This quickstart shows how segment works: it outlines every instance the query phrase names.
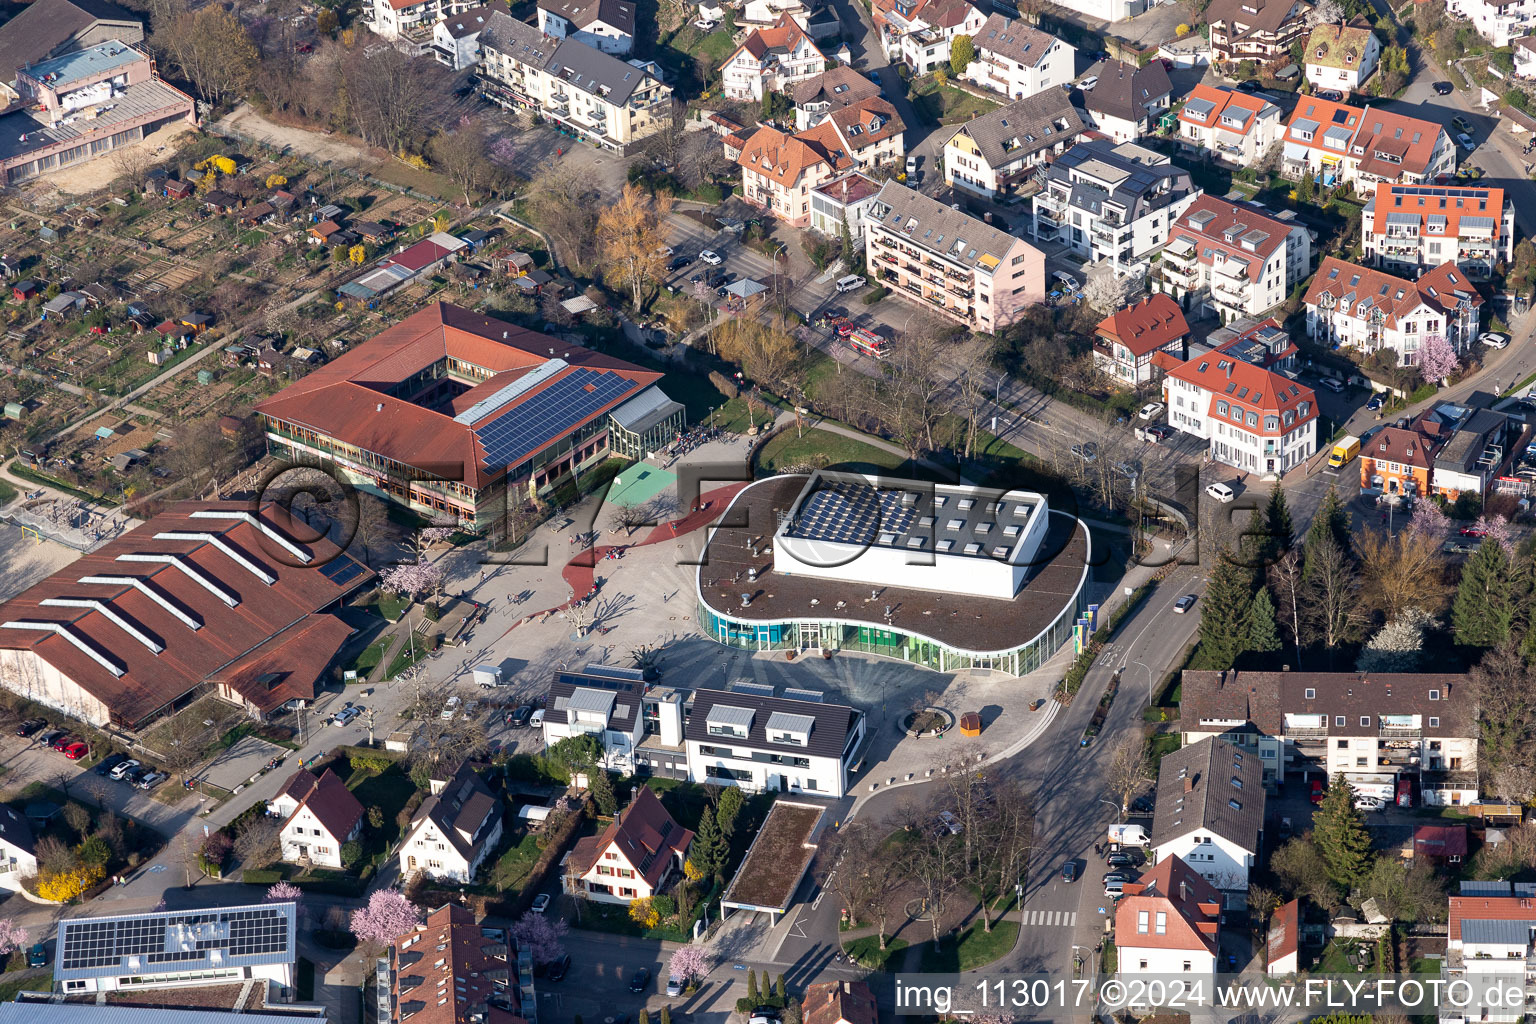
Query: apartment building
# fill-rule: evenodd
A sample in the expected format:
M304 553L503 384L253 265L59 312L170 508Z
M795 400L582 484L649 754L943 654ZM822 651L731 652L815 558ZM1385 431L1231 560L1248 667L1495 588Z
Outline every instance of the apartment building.
M827 238L841 238L845 229L856 250L862 248L865 241L864 211L876 200L882 186L880 182L858 172L850 172L814 187L810 195L811 217L810 229Z
M637 60L625 61L573 39L560 40L545 35L537 28L495 11L480 36L482 57L477 69L485 97L503 106L517 106L532 109L580 139L621 155L631 146L665 127L672 119L672 93L654 63Z
M1182 153L1212 160L1233 167L1254 167L1279 139L1283 130L1282 113L1279 107L1260 96L1198 83L1178 114L1178 142Z
M994 332L1012 323L1029 305L1043 301L1045 290L1045 254L1023 240L895 182L886 182L865 215L867 236L866 255L868 274L902 297L925 303L927 308L978 331Z
M1087 127L1064 90L1047 90L1013 102L965 122L956 129L942 150L944 182L993 199L1009 198L1044 165L1072 147Z
M1368 25L1358 21L1354 24L1320 24L1313 29L1305 44L1305 79L1317 88L1353 92L1359 91L1377 67L1382 49L1380 41Z
M0 175L8 185L99 158L116 148L136 142L159 127L179 121L198 123L192 98L160 80L155 64L147 54L117 39L16 68L14 90L21 99L0 117Z
M1461 494L1488 495L1500 477L1508 474L1526 425L1522 420L1488 409L1476 409L1451 403L1440 403L1419 417L1418 428L1436 438L1445 438L1444 443L1436 452L1431 480L1432 492L1450 501L1456 501Z
M761 102L766 92L788 92L798 83L814 79L826 69L827 59L808 34L789 15L782 15L773 27L753 29L720 67L723 92L728 98Z
M1429 806L1460 805L1477 800L1476 755L1478 736L1473 698L1464 676L1450 674L1184 671L1181 692L1182 737L1185 744L1220 736L1242 749L1257 752L1266 780L1280 781L1287 772L1322 779L1342 774L1362 794L1395 800L1401 780Z
M432 28L431 50L435 59L451 69L457 71L473 67L478 63L480 55L479 35L488 24L492 12L499 8L493 5L471 8L457 15L438 21Z
M1224 322L1261 315L1285 300L1292 289L1311 273L1311 236L1290 210L1276 216L1255 204L1239 200L1219 199L1202 193L1183 212L1171 226L1153 280L1152 289L1170 294L1187 308L1217 314Z
M796 84L792 94L796 115L796 131L803 131L813 127L829 116L832 111L879 97L880 87L850 67L840 64Z
M1122 897L1114 907L1118 974L1123 979L1135 979L1140 976L1157 976L1163 984L1171 974L1209 977L1216 969L1219 950L1222 895L1192 868L1176 856L1169 856L1142 874L1137 882L1125 884Z
M1155 294L1107 317L1098 325L1093 345L1094 366L1121 385L1136 388L1154 380L1154 355L1161 353L1179 362L1183 362L1189 337L1189 326L1178 304L1166 294Z
M811 221L811 193L819 185L854 168L855 162L844 149L832 123L828 120L805 132L789 135L771 127L760 127L744 144L736 163L742 168L743 198L792 226L805 228Z
M1316 453L1318 411L1314 391L1265 366L1272 351L1261 330L1243 333L1208 353L1195 355L1183 364L1168 367L1164 379L1164 397L1171 425L1208 441L1211 460L1249 472L1267 475L1285 473ZM1289 345L1289 338L1277 329L1275 343Z
M1518 78L1527 79L1536 78L1536 36L1524 35L1514 41L1512 45L1514 60L1514 73Z
M1207 738L1166 753L1159 763L1154 816L1150 844L1157 863L1176 857L1239 906L1245 906L1251 869L1257 866L1262 843L1265 802L1261 758L1220 738Z
M1305 96L1296 105L1283 136L1282 172L1293 180L1308 175L1325 188L1348 183L1360 194L1370 196L1378 183L1429 184L1437 177L1455 170L1455 147L1442 125L1367 106L1363 108Z
M1438 1024L1509 1024L1522 1019L1531 1002L1536 1002L1536 883L1499 880L1460 881L1458 894L1449 897L1446 952L1441 967L1441 981L1451 984L1467 983L1478 996L1494 990L1513 990L1520 999L1497 1002L1477 1000L1465 1006L1441 1005Z
M1446 7L1447 13L1470 21L1477 32L1490 42L1493 47L1500 48L1511 45L1516 39L1530 33L1536 20L1536 3L1531 0L1447 0Z
M372 0L364 12L366 23L378 36L406 45L407 52L422 53L431 45L435 23L481 5L480 0Z
M1160 60L1151 60L1143 68L1119 60L1100 61L1089 69L1089 75L1096 77L1098 82L1084 94L1084 105L1095 128L1118 143L1134 142L1151 133L1160 118L1170 108L1171 82Z
M1141 264L1166 242L1168 230L1200 193L1194 186L1188 171L1178 167L1158 152L1132 144L1117 144L1105 139L1083 140L1064 152L1046 171L1041 190L1033 197L1034 237L1039 241L1064 241L1075 255L1090 262L1108 261L1119 274Z
M391 959L382 961L375 968L379 995L369 1018L379 1024L513 1024L538 1021L531 951L507 940L505 929L479 926L470 907L449 903L428 912L423 922L394 940Z
M562 39L571 39L613 55L628 55L633 47L635 28L635 0L538 0L538 27L545 35Z
M1204 13L1210 32L1212 63L1233 64L1246 60L1264 64L1289 55L1290 46L1306 37L1306 16L1314 6L1304 0L1214 0Z
M989 17L967 0L874 0L871 9L872 19L880 36L882 48L888 60L906 64L914 75L928 74L938 67L949 67L952 40L961 35L974 37Z
M1011 19L995 13L988 17L972 39L975 56L961 77L966 80L1015 100L1068 85L1074 78L1076 49L1070 45L1020 19Z
M782 697L762 696L743 690L730 691L701 689L694 691L685 726L685 742L690 773L696 782L719 785L735 785L753 792L806 793L838 800L849 791L851 770L865 738L866 715L845 706Z
M1506 203L1502 188L1396 184L1379 186L1366 206L1362 219L1363 248L1366 261L1380 268L1416 277L1426 269L1452 262L1472 280L1487 280L1499 261L1512 261L1515 231L1513 204Z
M1478 337L1483 298L1453 263L1442 264L1413 281L1327 256L1320 265L1304 298L1309 338L1324 345L1352 347L1369 354L1385 347L1397 351L1401 365L1415 365L1424 338L1440 334L1460 353Z

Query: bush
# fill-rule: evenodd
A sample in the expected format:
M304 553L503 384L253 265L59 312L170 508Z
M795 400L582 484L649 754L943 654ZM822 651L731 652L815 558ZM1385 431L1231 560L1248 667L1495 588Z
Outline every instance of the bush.
M340 857L343 868L350 871L361 858L363 853L361 844L354 840L343 844L340 849Z
M282 872L278 870L264 869L245 869L241 874L241 879L244 884L255 885L270 885L282 880Z
M862 298L863 305L872 305L886 297L890 291L883 285L879 285L867 291Z

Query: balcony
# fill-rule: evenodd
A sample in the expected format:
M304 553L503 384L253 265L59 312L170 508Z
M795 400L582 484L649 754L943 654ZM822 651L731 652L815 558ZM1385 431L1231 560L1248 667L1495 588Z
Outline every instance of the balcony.
M1098 221L1090 230L1090 236L1095 240L1111 246L1118 244L1123 230L1123 225Z
M1287 727L1284 732L1284 738L1294 740L1325 740L1328 736L1328 728L1293 728Z
M1378 737L1419 738L1422 736L1422 728L1413 726L1381 726L1378 730Z
M1034 201L1037 214L1042 211L1054 215L1059 215L1066 209L1067 201L1064 197L1058 197L1047 189L1037 194Z

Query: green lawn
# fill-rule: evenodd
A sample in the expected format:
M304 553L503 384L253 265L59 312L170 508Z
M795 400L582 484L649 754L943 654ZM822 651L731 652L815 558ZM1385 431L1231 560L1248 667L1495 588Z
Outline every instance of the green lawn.
M51 992L51 968L33 970L26 974L0 982L0 1002L12 1002L18 993L24 991Z
M19 494L18 490L11 484L8 481L0 480L0 505L7 504L16 499Z
M760 466L768 472L781 472L793 467L810 465L833 466L860 471L897 470L907 462L904 457L856 440L817 429L809 429L797 436L795 429L785 431L765 445L760 456Z
M998 108L999 104L973 95L951 85L939 86L930 79L914 88L911 100L914 109L921 120L931 124L957 124Z
M1159 733L1150 738L1149 744L1153 758L1159 762L1164 755L1179 748L1179 735L1175 733Z
M378 829L365 829L364 860L369 859L389 847L398 837L396 818L416 789L415 783L411 781L403 764L395 763L387 770L377 775L357 772L348 782L348 786L365 808L379 807L383 815L383 826Z
M723 431L745 435L754 424L759 430L772 423L778 412L784 406L776 399L770 399L765 395L763 401L758 402L750 411L744 398L738 397L727 400L711 417L706 417L702 422L711 423Z
M867 968L878 971L889 970L893 960L899 963L909 944L903 939L888 937L885 951L880 951L878 936L871 935L854 939L844 944L843 948L851 960Z
M534 835L530 833L524 835L519 842L507 848L497 861L492 876L496 884L506 890L520 891L524 879L531 871L541 852Z
M388 647L390 642L390 637L381 637L366 648L362 650L347 668L357 672L357 682L365 682L368 676L379 663Z
M945 937L937 950L931 941L925 941L922 945L920 973L950 973L971 970L996 961L1011 951L1018 937L1019 926L1017 920L1004 920L994 923L991 933L985 932L980 920L962 930L957 937Z

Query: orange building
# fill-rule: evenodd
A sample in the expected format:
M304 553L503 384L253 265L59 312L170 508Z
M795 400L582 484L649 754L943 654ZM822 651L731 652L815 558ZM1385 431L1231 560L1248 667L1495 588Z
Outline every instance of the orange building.
M1371 437L1361 448L1359 459L1362 491L1374 494L1424 496L1431 493L1431 480L1437 445L1435 440L1413 429L1388 426Z

